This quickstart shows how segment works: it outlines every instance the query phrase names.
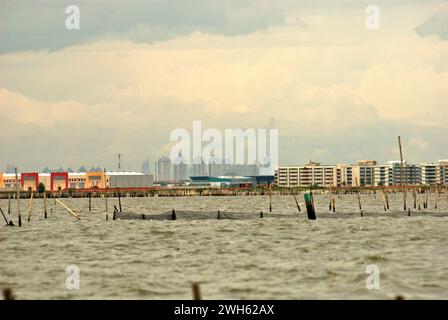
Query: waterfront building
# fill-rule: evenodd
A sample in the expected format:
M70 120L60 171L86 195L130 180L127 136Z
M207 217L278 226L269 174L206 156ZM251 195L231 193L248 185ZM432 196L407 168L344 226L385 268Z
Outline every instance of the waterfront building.
M162 156L157 160L156 167L156 180L160 182L161 181L170 181L173 179L172 170L172 164L170 158L166 156Z
M155 184L153 175L146 174L138 172L113 172L93 171L95 172L79 173L60 172L42 173L37 173L33 172L27 173L18 173L18 182L16 182L15 174L8 174L0 173L0 190L15 190L18 183L19 189L24 190L37 191L39 183L42 183L47 191L60 191L68 189L80 189L117 188L142 188L151 187Z
M204 176L190 176L191 181L189 184L190 186L203 187L245 187L268 186L274 182L274 175L263 175L261 176L220 176L216 177Z
M383 165L378 165L375 160L362 160L354 164L350 164L322 165L316 162L310 162L302 166L282 166L277 169L275 174L276 184L280 187L302 187L317 186L321 187L352 186L389 186L401 184L401 161L390 161ZM428 166L424 169L422 165L408 164L405 160L403 163L403 184L410 185L422 184L422 178L425 182L436 183L446 183L446 173L448 166L448 160L443 167L440 163L434 167Z

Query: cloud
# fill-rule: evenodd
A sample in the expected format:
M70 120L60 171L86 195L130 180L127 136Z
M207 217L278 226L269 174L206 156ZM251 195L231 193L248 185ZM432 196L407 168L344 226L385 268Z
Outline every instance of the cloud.
M424 23L418 26L415 30L418 35L422 37L435 36L442 40L448 40L448 12L440 12L433 15L426 19Z
M432 161L439 157L446 158L448 127L447 107L448 43L432 38L420 38L411 30L386 25L376 34L364 29L364 10L361 15L324 12L308 15L297 12L284 24L266 23L262 29L231 35L213 31L190 31L180 35L176 32L167 40L148 43L143 42L146 32L157 32L144 25L135 29L120 28L130 39L112 36L81 43L55 51L13 52L0 56L2 71L0 97L2 164L21 161L24 167L98 165L115 168L116 153L122 153L130 167L139 168L141 161L149 156L154 159L168 148L170 132L177 128L191 129L192 120L202 120L204 128L278 128L280 136L280 163L302 163L310 159L323 162L352 162L362 158L372 158L382 161L389 160L396 145L396 136L401 134L404 140L419 137L404 148L409 159ZM423 9L417 20L427 14Z
M219 1L197 0L154 0L146 1L134 0L125 2L121 1L98 0L93 2L89 0L64 0L60 1L48 0L33 2L22 0L2 0L0 15L2 22L2 44L0 48L0 52L11 52L35 50L59 50L66 47L102 39L117 39L148 43L170 39L197 31L220 34L230 36L250 33L274 25L284 24L284 18L281 8L273 1L257 0L241 1L233 0ZM69 5L77 5L80 9L80 29L76 31L70 31L65 28L65 8Z

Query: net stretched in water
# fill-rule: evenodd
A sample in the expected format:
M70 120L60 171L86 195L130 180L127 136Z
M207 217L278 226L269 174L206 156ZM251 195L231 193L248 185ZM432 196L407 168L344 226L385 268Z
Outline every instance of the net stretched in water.
M113 220L146 220L150 221L179 220L208 220L212 219L225 220L241 220L267 218L269 219L274 218L307 219L307 212L286 213L252 212L233 212L211 211L200 211L178 210L174 210L162 213L136 213L122 212L115 210L113 214ZM377 212L357 212L334 213L326 213L324 212L317 214L318 218L343 218L366 217L396 217L394 218L407 217L408 215L419 216L448 217L447 213L425 212L413 212L411 213L398 211L381 213Z
M198 211L176 210L157 214L140 214L114 211L114 220L195 220L218 219L232 219L237 220L267 218L284 218L297 217L297 214L269 214L261 212L255 213L232 212L210 211Z

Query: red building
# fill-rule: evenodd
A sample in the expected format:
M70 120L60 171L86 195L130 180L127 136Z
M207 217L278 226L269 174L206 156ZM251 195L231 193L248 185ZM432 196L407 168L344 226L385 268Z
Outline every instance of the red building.
M30 173L21 173L21 177L20 178L21 182L21 186L24 190L28 190L37 191L38 187L39 179L39 174L36 172L32 172Z
M69 177L67 172L52 172L50 176L50 190L52 191L56 191L66 189L68 189L69 181Z

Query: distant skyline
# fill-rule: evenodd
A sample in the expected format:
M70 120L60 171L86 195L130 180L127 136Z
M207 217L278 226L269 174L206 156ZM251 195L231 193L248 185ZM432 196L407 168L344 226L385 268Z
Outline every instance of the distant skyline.
M105 168L98 166L93 165L89 166L85 165L81 165L79 168L74 166L62 166L62 165L52 168L45 166L42 168L34 168L25 171L36 172L79 172L98 171L102 171L105 169L109 172L126 171L133 171L153 174L158 160L164 157L169 160L167 156L162 156L151 164L149 160L144 160L140 165L140 169L136 168L122 168L122 170L118 170L118 168ZM291 166L303 166L310 162L320 163L322 165L334 165L341 164L354 165L359 161L372 160L376 161L379 165L394 161L392 162L401 161L398 159L391 159L381 162L373 158L367 159L358 159L347 162L333 162L335 163L326 162L325 159L310 159L304 162L280 163L278 167ZM440 161L448 161L448 155L447 157L429 161L430 162L420 161L410 161L404 158L403 161L409 164L436 164ZM11 164L7 164L5 168L0 168L0 172L9 173L14 173L15 166ZM180 164L194 170L195 164ZM19 167L19 171L26 172Z
M201 120L205 128L276 128L279 134L279 164L301 164L311 160L327 163L349 163L363 159L374 159L381 163L399 159L397 137L402 136L405 159L412 163L433 162L448 156L448 1L420 0L374 1L380 10L380 30L368 30L365 25L367 1L351 0L284 0L212 1L200 0L106 1L0 0L0 172L12 163L25 171L64 167L78 168L82 165L117 169L117 153L123 154L122 170L140 170L144 161L149 158L149 169L154 172L154 161L162 154L169 155L171 131L178 128L191 129L192 120ZM65 29L65 7L71 3L80 7L80 30Z

